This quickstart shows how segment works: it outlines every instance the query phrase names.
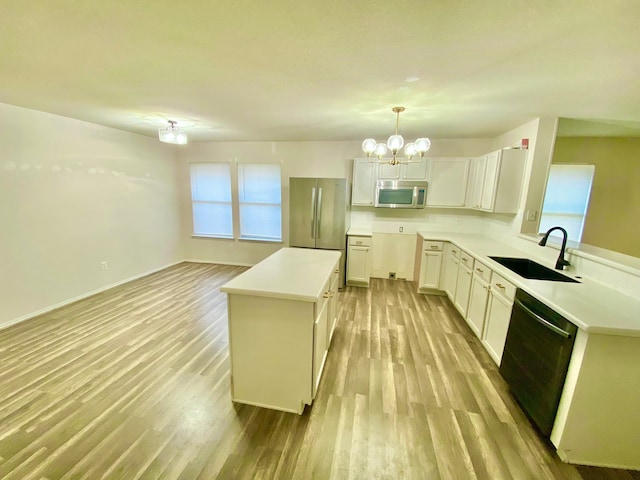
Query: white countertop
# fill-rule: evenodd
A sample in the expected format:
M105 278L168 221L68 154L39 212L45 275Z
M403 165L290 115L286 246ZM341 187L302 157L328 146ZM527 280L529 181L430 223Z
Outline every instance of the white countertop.
M341 256L341 251L296 248L283 248L236 277L221 287L221 291L228 293L287 299L313 302L324 293L323 288Z
M520 288L529 293L571 321L579 328L590 333L632 336L640 336L640 301L586 278L578 280L582 283L568 283L525 279L489 258L489 256L498 256L532 258L529 254L479 234L469 234L419 231L419 235L425 239L449 241L489 266L494 271ZM553 264L536 259L534 260L550 268L554 268Z

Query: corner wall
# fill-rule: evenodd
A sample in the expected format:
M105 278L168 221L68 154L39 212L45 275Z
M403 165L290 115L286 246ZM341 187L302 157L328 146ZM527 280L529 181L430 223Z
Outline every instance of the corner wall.
M150 138L64 117L7 105L0 104L0 150L2 154L0 161L0 328L89 294L180 261L182 257L179 234L179 218L174 146L159 143L156 138ZM101 270L101 261L108 261L108 269Z

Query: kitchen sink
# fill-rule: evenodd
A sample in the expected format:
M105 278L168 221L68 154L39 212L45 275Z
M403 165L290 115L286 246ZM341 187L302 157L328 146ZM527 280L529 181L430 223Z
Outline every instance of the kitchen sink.
M502 265L517 274L525 278L530 279L552 281L561 282L580 283L578 281L559 273L555 270L546 267L536 262L526 258L500 257L490 256L491 259Z

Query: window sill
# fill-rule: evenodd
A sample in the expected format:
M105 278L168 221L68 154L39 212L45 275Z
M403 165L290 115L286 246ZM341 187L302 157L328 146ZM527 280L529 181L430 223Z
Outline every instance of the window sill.
M219 239L230 240L234 240L234 236L218 235L197 234L192 234L191 237L194 238L204 238Z
M243 241L255 242L272 243L282 243L284 242L280 239L273 239L254 237L239 237L238 240Z

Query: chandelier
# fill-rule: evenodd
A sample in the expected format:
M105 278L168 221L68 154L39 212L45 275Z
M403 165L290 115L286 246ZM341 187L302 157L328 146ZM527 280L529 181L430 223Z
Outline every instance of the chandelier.
M168 120L169 125L167 127L159 129L159 139L161 142L182 145L187 143L187 134L183 131L178 128L176 121Z
M398 134L399 118L400 113L404 111L405 107L395 107L391 110L396 114L396 127L395 134L389 137L386 144L382 143L377 143L375 139L369 138L363 141L362 148L366 154L370 163L383 163L392 165L414 163L419 163L424 155L429 149L431 145L430 139L425 137L416 139L414 142L404 145L404 140L402 136ZM397 156L398 151L404 146L404 153L408 159L405 160ZM393 158L383 158L390 151ZM372 155L376 156L378 160L372 160ZM414 159L417 154L420 158Z

